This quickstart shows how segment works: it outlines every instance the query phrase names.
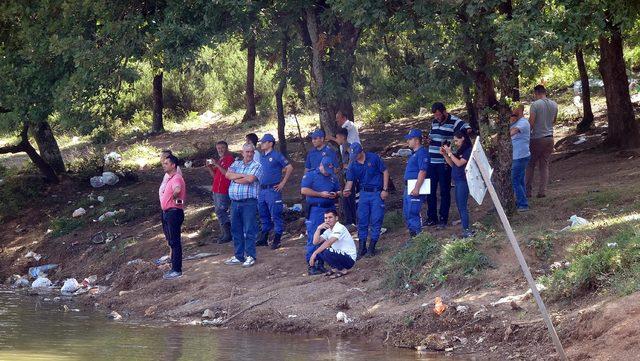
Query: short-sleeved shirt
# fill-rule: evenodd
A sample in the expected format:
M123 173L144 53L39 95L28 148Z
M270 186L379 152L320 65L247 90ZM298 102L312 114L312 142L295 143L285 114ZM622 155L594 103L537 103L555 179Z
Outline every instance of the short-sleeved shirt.
M301 188L309 188L317 192L321 192L325 191L330 192L336 192L340 190L340 184L337 178L333 175L325 176L317 169L307 172L303 177L301 183ZM328 207L332 206L334 204L334 200L320 197L316 197L306 196L306 200L308 204L317 206Z
M259 180L261 185L273 185L277 184L281 181L282 177L282 170L290 163L283 154L277 151L272 150L271 152L261 155L260 162L262 169L262 175Z
M357 181L360 187L369 188L377 188L378 190L382 190L383 184L383 173L386 169L386 166L381 158L376 153L366 152L364 163L362 164L355 160L350 163L346 173L346 177L347 181Z
M331 238L336 238L337 240L329 247L335 252L341 254L347 255L355 261L357 257L357 251L354 240L346 227L340 223L336 222L332 229L327 229L320 235L325 241Z
M185 204L177 204L174 199L173 196L174 189L179 186L181 189L178 196L178 199L182 199L183 203L186 198L186 187L185 182L181 174L176 172L171 176L169 176L167 182L160 199L161 207L163 211L173 208L183 209Z
M308 154L305 163L305 168L309 170L318 168L323 157L328 156L326 157L331 157L335 169L339 169L339 164L337 155L335 151L325 144L321 149L313 148Z
M260 163L259 163L254 160L245 164L243 160L237 160L230 166L229 170L234 173L252 175L256 176L256 180L250 184L240 184L232 180L229 189L229 196L231 200L235 200L258 199L259 181L262 172Z
M531 139L536 139L551 136L553 136L553 122L557 115L558 109L557 103L547 98L539 99L533 102L530 107L530 113L534 113L535 115L534 123L531 132Z
M212 183L212 192L220 194L228 194L228 190L230 185L230 180L226 178L222 171L219 168L215 167L213 168L214 175ZM219 161L220 166L224 169L228 169L234 161L232 154L226 153Z
M347 120L346 120L344 124L343 123L342 128L347 129L347 142L351 144L356 143L356 142L361 144L361 142L359 136L359 132L353 121Z
M451 142L456 131L471 128L464 121L457 117L450 114L449 113L447 119L442 124L436 119L433 120L431 129L429 133L430 142L429 146L430 164L445 164L444 156L440 153L440 148L445 140Z
M452 179L455 181L466 181L466 179L465 170L468 163L466 163L462 166L458 166L453 163L452 168ZM459 158L460 158L464 159L468 161L469 160L471 156L472 149L471 147L467 147L462 153Z
M163 179L159 188L159 199L162 199L162 195L165 189L167 182L169 179L170 178L168 174L166 173L164 173ZM182 175L182 172L179 166L176 167L176 172L181 175Z
M523 117L513 123L510 127L519 129L519 132L511 136L512 146L512 152L514 160L528 157L531 155L530 150L530 125L528 120Z
M428 166L430 162L430 155L426 148L421 146L416 150L415 150L408 160L407 163L404 176L404 180L412 180L417 179L420 171L427 171Z

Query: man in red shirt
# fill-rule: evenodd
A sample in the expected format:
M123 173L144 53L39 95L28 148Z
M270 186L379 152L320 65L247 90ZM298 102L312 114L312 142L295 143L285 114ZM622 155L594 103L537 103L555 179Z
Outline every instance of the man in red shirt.
M213 159L207 160L207 168L213 179L212 186L212 196L215 208L216 215L218 219L222 233L216 242L223 243L231 241L231 236L230 215L229 211L230 207L230 199L228 193L230 182L225 176L228 169L234 161L232 154L228 150L228 144L224 141L220 141L216 143L216 148L219 160Z
M186 186L183 177L176 171L178 160L174 155L169 155L162 162L163 169L168 176L168 179L160 197L160 202L163 214L162 219L163 230L167 241L171 249L171 270L163 275L163 279L174 279L182 276L182 255L181 232L181 226L184 220L184 203L186 196Z

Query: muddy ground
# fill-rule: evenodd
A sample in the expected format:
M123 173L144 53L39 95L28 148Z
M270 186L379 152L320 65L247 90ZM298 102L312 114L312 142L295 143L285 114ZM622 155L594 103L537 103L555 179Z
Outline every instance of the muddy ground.
M470 202L472 221L487 220L496 235L496 241L479 246L495 266L472 280L451 281L438 288L418 293L389 289L384 283L385 263L408 238L405 228L391 229L380 241L381 255L358 261L354 270L345 277L332 280L322 276L307 276L304 258L304 224L297 214L290 214L283 248L274 251L263 247L258 249L257 264L249 269L223 265L223 261L234 253L231 244L217 245L212 241L218 234L216 222L211 222L210 177L203 167L183 169L189 192L183 235L185 256L207 251L218 255L184 263L184 276L178 280L164 281L161 277L166 266L158 268L151 262L167 252L160 224L156 190L163 174L160 169L142 169L138 181L124 181L115 186L92 190L88 184L65 178L62 184L48 189L44 199L26 206L22 214L4 224L5 231L0 237L0 275L3 279L13 274L25 274L29 266L45 263L58 263L62 266L49 276L58 283L68 277L82 278L95 274L99 285L108 286L100 293L75 297L78 301L105 314L115 310L128 322L198 324L204 310L209 309L230 328L327 336L356 336L398 347L423 346L460 355L474 354L481 359L512 359L547 360L555 358L554 350L535 304L532 300L521 302L515 308L508 304L490 306L501 297L524 293L527 285L502 230L489 213L488 199L480 206ZM638 182L640 159L637 153L604 152L599 146L603 129L601 118L597 129L588 134L588 141L576 146L571 124L558 126L556 151L551 169L551 182L547 198L531 200L532 212L512 217L512 223L535 276L547 270L550 262L562 259L563 245L555 247L553 257L547 262L540 261L526 243L531 235L563 228L569 215L578 213L587 218L603 214L598 209L575 209L570 201L594 190L632 187ZM548 307L570 358L578 360L636 359L640 313L639 293L622 298L604 294L588 295L581 299L549 302ZM393 151L403 145L402 134L415 125L428 130L428 119L410 118L360 130L365 147L383 154L398 187L406 159L391 157ZM87 222L86 226L58 238L47 233L53 218L69 216L78 203L87 201L89 194L103 195L114 209L123 208L132 217L115 222ZM161 148L175 149L198 142L212 142L224 134L237 142L244 132L214 125L210 128L149 138L149 143ZM296 170L285 193L285 202L289 205L300 201L298 185L302 174L300 143L290 143ZM451 225L443 231L425 229L444 242L460 233L460 226ZM119 233L119 237L108 244L94 244L89 240L98 231ZM450 307L439 317L433 311L433 301L437 295ZM387 210L401 209L400 190L387 203ZM96 220L100 204L92 203L85 217ZM345 312L353 321L347 324L335 321L338 311ZM23 257L30 250L47 257L39 262ZM132 142L112 144L112 149L122 149ZM451 220L459 219L452 204Z

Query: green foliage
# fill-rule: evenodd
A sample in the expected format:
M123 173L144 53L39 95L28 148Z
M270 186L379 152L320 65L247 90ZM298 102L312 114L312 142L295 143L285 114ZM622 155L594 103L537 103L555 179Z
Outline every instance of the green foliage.
M77 229L81 228L85 223L84 219L78 218L59 217L52 220L50 224L50 229L52 230L51 237L59 237L70 233Z
M591 291L610 289L623 294L638 290L638 285L640 281L640 230L638 225L622 227L617 234L607 239L598 241L589 239L578 243L568 249L568 259L570 263L568 268L555 270L551 275L542 278L542 282L549 287L549 296L554 299L579 296Z
M440 254L438 267L433 272L433 276L439 283L443 283L452 277L461 278L469 278L478 274L480 270L484 269L490 266L488 258L477 249L474 239L457 239L443 246Z
M389 211L385 212L383 223L383 227L390 231L394 231L400 229L404 226L404 218L401 212L397 210Z
M104 163L104 149L101 147L91 147L85 151L81 157L75 157L72 161L67 164L67 168L68 172L75 175L82 181L88 181L91 177L102 174Z
M538 259L545 261L549 259L552 256L554 247L554 238L550 235L546 235L546 236L530 239L527 243L529 247L533 248L535 254Z
M2 184L0 184L0 197L2 201L0 208L0 221L17 217L24 210L29 206L36 204L41 200L45 185L42 177L31 174L16 174L5 169L2 173Z

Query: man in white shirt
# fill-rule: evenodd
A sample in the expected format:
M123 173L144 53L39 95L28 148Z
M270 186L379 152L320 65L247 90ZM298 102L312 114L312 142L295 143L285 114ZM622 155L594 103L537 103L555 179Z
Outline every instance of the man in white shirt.
M326 264L331 267L331 271L327 272L327 276L334 278L340 277L346 274L348 270L354 266L357 255L357 250L354 241L346 227L338 222L338 216L336 210L327 210L324 214L324 223L317 227L313 239L313 245L320 245L312 254L309 261L309 266L314 267L316 258L321 259Z
M358 143L362 144L360 140L358 130L353 121L348 120L346 116L340 111L336 112L336 121L338 126L347 130L348 134L347 135L347 143L351 144ZM336 141L335 137L327 137L326 140Z

